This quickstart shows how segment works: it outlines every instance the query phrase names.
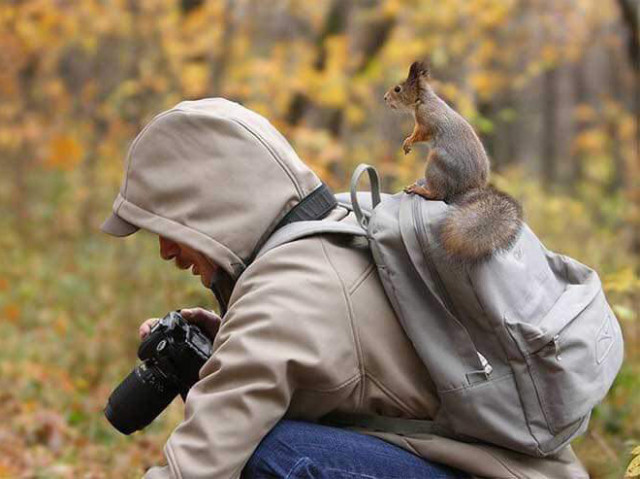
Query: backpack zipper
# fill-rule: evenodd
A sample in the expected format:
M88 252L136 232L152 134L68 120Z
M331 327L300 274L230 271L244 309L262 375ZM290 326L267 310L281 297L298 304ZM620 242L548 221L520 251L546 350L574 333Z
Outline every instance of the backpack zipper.
M459 322L455 309L440 275L436 267L429 249L425 241L428 237L423 214L418 202L414 201L412 205L413 211L413 221L414 227L417 231L418 241L422 250L428 270L434 280L438 295L440 296L443 305L450 315ZM494 369L484 356L480 353L472 342L472 345L478 357L479 362L482 368L481 370L488 379Z
M414 212L413 217L414 228L418 230L417 233L419 243L426 261L427 267L435 282L438 293L443 301L445 307L451 315L457 318L456 314L454 314L455 310L447 292L443 282L437 270L427 244L424 242L427 237L427 233L421 209L417 201L414 201L412 205L413 211Z

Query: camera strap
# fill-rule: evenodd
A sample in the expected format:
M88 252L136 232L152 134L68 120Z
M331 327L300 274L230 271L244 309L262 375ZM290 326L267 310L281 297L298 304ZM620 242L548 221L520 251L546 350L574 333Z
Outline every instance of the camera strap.
M246 265L251 264L255 259L257 255L269 238L277 231L286 225L296 222L305 221L318 220L322 219L330 213L338 204L338 203L333 193L325 183L321 183L318 187L305 197L296 205L277 223L275 227L261 238L256 245L251 255L245 262Z
M214 274L209 288L213 292L220 309L220 316L224 316L226 314L228 307L228 301L235 283L227 273L222 268L218 268Z
M324 218L338 204L333 193L325 183L321 183L315 190L301 200L297 205L293 207L275 227L274 232L286 225L294 222L301 221L318 220Z
M316 220L320 220L329 214L338 204L338 203L333 193L325 183L321 183L318 187L305 197L282 218L271 232L267 235L259 242L250 258L246 261L246 265L251 264L264 244L269 238L274 233L284 226L295 222ZM228 300L235 283L230 276L226 272L219 268L213 276L209 289L213 292L220 307L220 313L222 317L227 312Z

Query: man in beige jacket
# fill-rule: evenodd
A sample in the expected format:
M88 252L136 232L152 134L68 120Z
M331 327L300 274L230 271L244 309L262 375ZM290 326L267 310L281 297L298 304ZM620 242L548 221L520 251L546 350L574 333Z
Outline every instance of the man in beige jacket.
M224 311L213 345L213 354L200 372L200 380L191 390L185 403L185 418L165 444L167 466L149 470L145 478L237 478L262 440L283 418L315 421L330 412L357 412L407 418L432 418L440 405L429 375L400 326L386 298L368 248L361 240L328 234L302 239L275 248L253 261L256 252L292 209L321 186L321 180L300 160L287 142L267 120L235 103L220 98L184 102L154 118L135 139L128 153L123 184L102 230L116 236L126 236L141 228L159 235L165 243L161 253L165 259L175 258L179 267L193 266L205 285L210 283ZM407 436L362 430L432 461L452 466L478 477L507 478L581 478L588 477L569 447L553 458L539 459L484 444L468 444L428 434ZM354 222L352 213L337 205L326 215L325 220Z

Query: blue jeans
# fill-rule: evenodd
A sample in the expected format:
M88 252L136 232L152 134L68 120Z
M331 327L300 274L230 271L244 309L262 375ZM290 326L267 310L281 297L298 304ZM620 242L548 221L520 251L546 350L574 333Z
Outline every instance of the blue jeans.
M242 474L243 479L257 478L318 479L353 479L357 478L378 479L441 479L468 478L469 476L446 466L429 462L401 448L374 437L343 429L310 423L290 420L281 420L262 441L248 462Z

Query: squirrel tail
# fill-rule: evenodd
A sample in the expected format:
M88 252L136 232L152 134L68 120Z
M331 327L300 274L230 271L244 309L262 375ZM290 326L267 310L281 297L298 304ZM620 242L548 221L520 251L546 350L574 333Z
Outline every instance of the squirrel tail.
M453 208L444 220L438 232L438 238L443 249L452 259L465 263L475 263L488 258L496 251L509 249L516 241L522 227L522 209L519 203L509 195L490 187L470 190L454 198L452 202Z

